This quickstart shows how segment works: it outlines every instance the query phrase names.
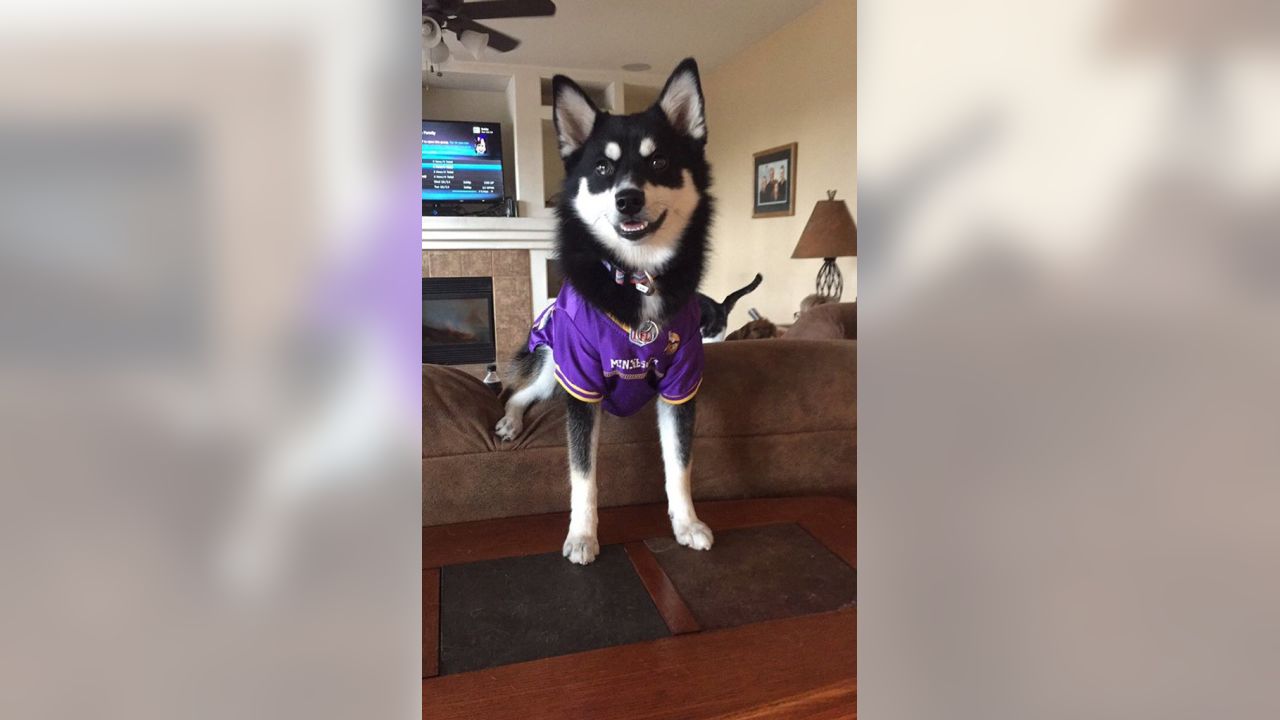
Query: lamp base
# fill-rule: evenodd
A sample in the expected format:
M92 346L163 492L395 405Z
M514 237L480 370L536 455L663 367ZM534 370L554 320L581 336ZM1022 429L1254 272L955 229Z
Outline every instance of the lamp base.
M842 274L836 265L834 257L824 258L824 262L817 275L816 282L816 290L817 294L837 300L842 296L843 284Z

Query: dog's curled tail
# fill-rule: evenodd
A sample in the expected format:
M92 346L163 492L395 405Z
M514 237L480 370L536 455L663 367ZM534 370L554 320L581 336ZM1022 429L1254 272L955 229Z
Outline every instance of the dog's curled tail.
M731 312L737 301L757 288L763 280L762 274L757 273L752 281L747 285L729 294L725 299L722 304L724 308L726 315Z

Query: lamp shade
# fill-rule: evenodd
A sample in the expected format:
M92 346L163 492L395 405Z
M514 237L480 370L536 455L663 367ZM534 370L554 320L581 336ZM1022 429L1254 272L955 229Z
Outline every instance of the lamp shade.
M857 256L857 232L855 223L845 201L834 199L834 192L828 192L829 199L817 202L793 252L791 258L827 258Z

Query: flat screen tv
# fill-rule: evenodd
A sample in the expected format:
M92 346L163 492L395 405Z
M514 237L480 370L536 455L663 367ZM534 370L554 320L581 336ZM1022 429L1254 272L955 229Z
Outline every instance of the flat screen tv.
M425 214L429 207L437 208L455 206L460 203L500 203L504 198L502 151L500 125L495 122L467 122L422 120L421 150L422 201Z

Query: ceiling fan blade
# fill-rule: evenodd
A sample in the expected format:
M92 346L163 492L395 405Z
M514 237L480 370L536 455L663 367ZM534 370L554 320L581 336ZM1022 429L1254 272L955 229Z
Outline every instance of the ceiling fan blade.
M435 13L440 13L446 16L456 14L463 3L462 0L422 0L422 8L423 14L428 14L428 11Z
M468 30L489 34L488 47L498 52L507 52L516 48L521 43L518 39L500 32L488 26L473 21L467 17L459 16L448 20L448 28L460 36L463 31Z
M465 2L459 12L474 20L525 17L553 16L556 11L556 4L551 0L484 0L479 2Z

